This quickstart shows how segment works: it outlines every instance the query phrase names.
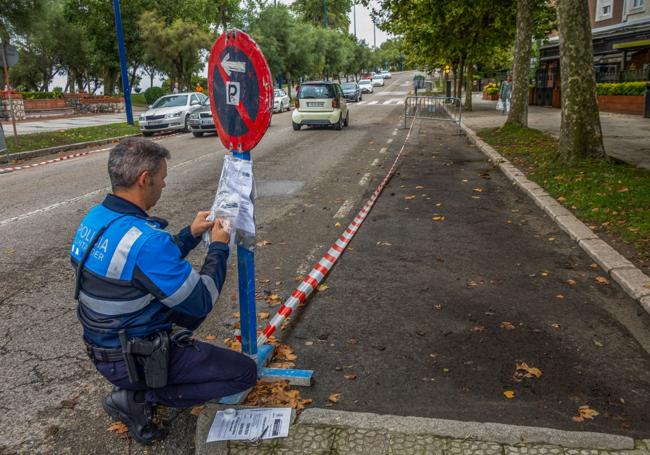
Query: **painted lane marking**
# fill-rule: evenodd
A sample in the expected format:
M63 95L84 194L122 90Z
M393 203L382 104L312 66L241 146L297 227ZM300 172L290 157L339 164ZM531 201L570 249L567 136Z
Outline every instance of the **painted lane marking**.
M9 218L0 221L0 226L2 226L29 218L33 216L48 212L57 208L85 199L89 198L106 191L110 190L110 185L73 198L58 202L54 204L41 208L19 215ZM213 152L193 159L182 162L170 167L169 170L183 167L197 161L216 155L222 155L224 152Z
M380 161L379 158L377 158L372 161L371 166L375 167L378 166Z
M379 154L386 154L387 150L387 147L383 147L379 150Z
M363 175L359 182L359 185L362 186L367 186L368 182L369 183L371 177L371 173L367 173Z
M387 140L387 144L389 144L393 142L393 140L394 139L390 138Z
M345 218L350 212L353 207L353 204L351 200L345 200L336 213L333 218L337 219L341 218Z

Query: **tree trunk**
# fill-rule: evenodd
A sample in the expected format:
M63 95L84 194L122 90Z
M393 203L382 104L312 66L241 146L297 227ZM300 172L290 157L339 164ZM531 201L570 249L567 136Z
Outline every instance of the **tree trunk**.
M597 103L595 76L593 66L591 25L589 17L588 0L558 0L557 6L559 29L562 115L558 154L564 159L570 161L580 157L605 157L599 113Z
M466 87L464 107L464 111L472 111L472 95L473 73L473 65L467 65L466 82Z
M452 84L453 87L452 96L455 97L457 96L456 87L457 89L457 66L454 64L452 64L451 67L451 71L453 75L453 79Z
M464 71L465 59L463 58L460 63L458 67L458 73L459 71L458 77L456 83L457 88L456 91L457 95L455 95L459 98L462 98L462 90L464 78Z
M533 29L533 18L536 0L517 0L516 36L515 51L513 62L513 82L511 98L510 109L506 123L516 125L523 127L527 127L528 101L528 85L529 79Z

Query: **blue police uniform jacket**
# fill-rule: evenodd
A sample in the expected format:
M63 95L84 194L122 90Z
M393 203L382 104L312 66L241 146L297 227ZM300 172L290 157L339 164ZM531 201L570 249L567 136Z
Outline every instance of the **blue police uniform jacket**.
M128 338L143 338L160 330L170 330L174 323L194 330L211 310L223 286L229 249L227 244L220 242L211 243L200 272L195 271L185 257L201 240L192 236L188 225L174 236L166 231L167 222L159 218L150 217L139 207L110 193L102 203L91 209L78 228L72 244L71 259L75 269L98 231L105 229L92 248L82 270L78 310L78 317L83 326L83 334L86 341L96 347L116 348L120 346L118 335L121 330L126 330Z

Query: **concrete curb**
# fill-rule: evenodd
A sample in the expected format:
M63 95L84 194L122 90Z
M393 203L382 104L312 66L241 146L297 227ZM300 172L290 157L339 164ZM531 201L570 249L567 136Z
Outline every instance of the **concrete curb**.
M566 448L582 448L606 450L618 450L635 449L635 439L623 436L589 432L574 432L551 429L491 423L467 422L433 418L413 417L342 411L314 408L303 410L297 421L301 424L335 426L342 426L386 432L397 432L407 434L432 434L438 436L464 440L468 439L512 445L519 444L545 444L559 446Z
M134 134L98 140L76 143L53 147L14 153L0 156L0 163L8 163L12 160L21 160L34 158L51 154L90 147L108 144L125 138L141 136L141 134Z
M595 233L537 184L527 179L523 173L488 144L478 137L475 132L464 124L460 126L470 141L480 149L506 176L510 180L525 193L564 231L601 267L616 281L629 296L640 303L644 310L650 313L650 278L612 247L598 237Z

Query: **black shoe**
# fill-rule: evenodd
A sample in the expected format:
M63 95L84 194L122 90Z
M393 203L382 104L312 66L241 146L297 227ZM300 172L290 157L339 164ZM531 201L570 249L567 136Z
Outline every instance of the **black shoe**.
M107 414L115 420L123 422L127 426L132 437L140 444L147 445L159 440L164 439L167 435L166 429L157 427L152 420L151 406L144 401L138 402L135 397L136 391L114 389L114 391L103 399L102 405Z

